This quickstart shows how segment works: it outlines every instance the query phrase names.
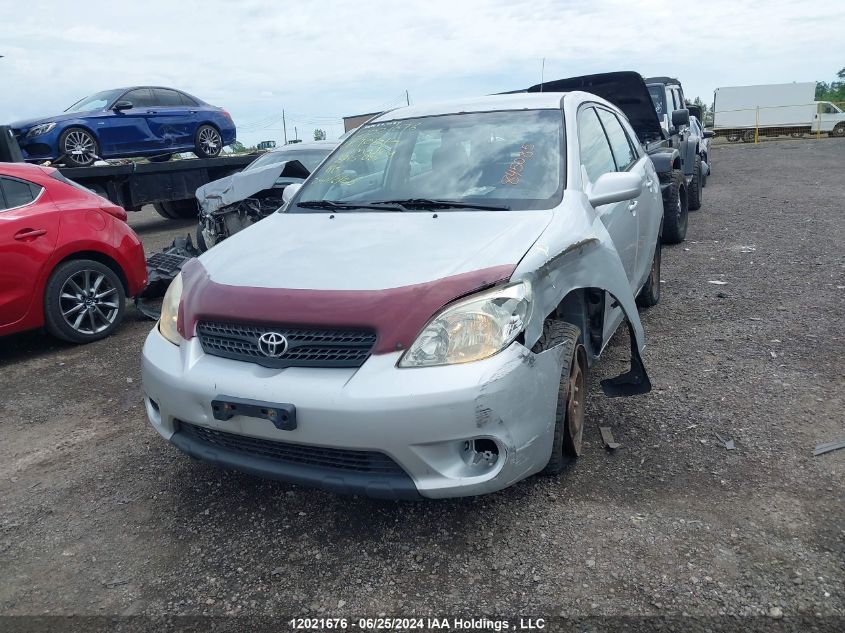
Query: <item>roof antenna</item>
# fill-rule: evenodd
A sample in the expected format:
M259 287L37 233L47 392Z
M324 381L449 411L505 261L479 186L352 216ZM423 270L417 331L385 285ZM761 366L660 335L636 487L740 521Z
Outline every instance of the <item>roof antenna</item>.
M544 72L545 58L542 58L541 69L541 77L540 88L540 92L543 92L544 74Z

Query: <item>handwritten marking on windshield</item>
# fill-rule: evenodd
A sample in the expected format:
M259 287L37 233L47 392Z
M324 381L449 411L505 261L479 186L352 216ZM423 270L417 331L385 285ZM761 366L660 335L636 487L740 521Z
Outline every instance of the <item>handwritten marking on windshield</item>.
M521 145L520 154L509 165L501 181L502 184L511 185L515 185L519 183L521 175L524 170L527 159L531 158L534 154L534 144L525 144Z

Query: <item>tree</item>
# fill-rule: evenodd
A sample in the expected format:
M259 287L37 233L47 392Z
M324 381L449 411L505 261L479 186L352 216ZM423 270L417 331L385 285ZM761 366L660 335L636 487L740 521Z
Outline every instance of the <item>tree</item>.
M845 101L845 66L835 74L840 81L833 81L829 83L822 81L816 82L816 86L815 99L818 100L840 102Z
M325 140L326 138L326 133L324 130L320 129L315 129L314 132L314 140L316 141Z
M232 152L235 153L241 153L245 151L246 149L244 145L240 142L238 141L234 141L230 146Z

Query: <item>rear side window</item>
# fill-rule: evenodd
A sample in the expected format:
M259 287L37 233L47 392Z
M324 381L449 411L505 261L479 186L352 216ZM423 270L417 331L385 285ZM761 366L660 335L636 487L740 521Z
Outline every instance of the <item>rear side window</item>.
M637 158L632 149L626 134L615 114L603 109L595 108L598 114L609 140L618 171L625 171L636 162Z
M182 105L182 101L179 93L173 90L166 89L154 88L153 91L156 103L155 105L177 107Z
M197 101L187 95L183 93L178 93L181 101L182 105L194 106L198 106Z
M128 92L120 99L130 101L133 105L133 107L149 107L154 105L153 97L149 88L140 88Z
M24 181L5 177L0 177L0 187L2 190L4 201L4 208L10 209L27 205L31 203L37 198L40 193L42 188L38 185Z
M581 163L585 170L590 181L594 184L602 174L616 171L616 165L608 141L594 108L589 107L581 110L578 115L579 142Z

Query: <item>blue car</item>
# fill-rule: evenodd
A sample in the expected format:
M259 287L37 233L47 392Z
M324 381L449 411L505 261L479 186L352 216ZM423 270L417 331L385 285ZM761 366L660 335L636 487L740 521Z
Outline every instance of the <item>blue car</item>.
M151 160L167 160L176 152L193 152L200 157L213 157L219 155L223 147L236 141L236 128L229 113L184 92L164 87L135 87L101 91L77 102L60 115L16 122L10 124L27 161L60 161L71 166L89 166L100 158L147 157Z

